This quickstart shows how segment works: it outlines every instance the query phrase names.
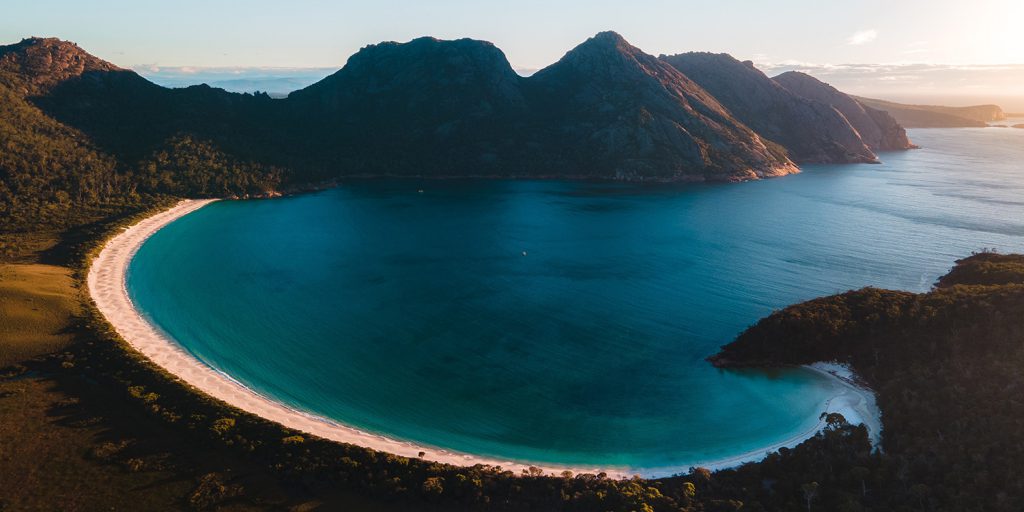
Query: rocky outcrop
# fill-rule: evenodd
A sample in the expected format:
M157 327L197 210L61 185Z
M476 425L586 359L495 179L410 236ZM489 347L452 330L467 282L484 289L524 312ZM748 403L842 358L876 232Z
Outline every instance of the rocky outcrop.
M826 102L819 102L796 95L778 84L755 68L751 62L741 62L727 54L693 52L669 56L661 56L662 60L672 65L710 93L734 115L761 135L785 147L793 160L799 163L836 163L875 162L877 158L849 121Z
M791 71L775 77L774 80L794 94L830 105L840 112L857 131L865 143L874 150L878 151L911 149L915 147L909 140L903 127L891 116L885 112L862 104L852 97L839 91L830 85L802 72Z
M108 72L121 70L117 66L91 55L73 43L53 38L40 38L32 37L11 45L0 46L0 77L8 86L26 96L45 94L61 83L90 72Z

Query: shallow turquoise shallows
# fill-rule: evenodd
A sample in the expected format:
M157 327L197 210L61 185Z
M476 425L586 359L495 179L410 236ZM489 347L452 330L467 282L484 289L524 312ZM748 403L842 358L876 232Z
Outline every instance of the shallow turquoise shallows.
M684 467L758 449L814 426L833 385L807 370L730 372L714 369L704 359L761 317L790 303L865 286L924 291L958 259L982 248L1024 252L1024 129L912 130L911 137L926 149L883 155L884 165L807 166L802 175L750 183L689 186L650 186L539 181L394 181L347 184L335 190L276 200L218 202L169 225L146 242L130 265L128 283L133 302L157 325L198 358L258 391L292 406L367 430L432 446L520 461L648 468Z

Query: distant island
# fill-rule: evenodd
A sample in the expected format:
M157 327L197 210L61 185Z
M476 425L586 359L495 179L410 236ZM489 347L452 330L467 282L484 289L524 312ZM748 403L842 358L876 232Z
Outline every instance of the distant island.
M875 99L856 97L857 101L870 107L887 112L903 126L909 128L940 128L963 127L986 127L989 122L1004 120L1007 116L998 105L980 105L964 107L956 107L925 105L909 105Z

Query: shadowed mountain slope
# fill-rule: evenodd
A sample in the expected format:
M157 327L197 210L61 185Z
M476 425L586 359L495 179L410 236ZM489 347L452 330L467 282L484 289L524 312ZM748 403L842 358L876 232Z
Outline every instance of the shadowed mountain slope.
M340 166L339 171L346 174L479 175L522 174L515 161L522 149L520 136L527 111L521 88L521 78L514 72L502 52L490 43L468 39L445 41L424 37L405 43L388 42L367 46L351 57L342 69L321 81L289 95L284 104L289 124L302 134L298 144Z
M316 120L305 139L311 152L337 155L339 164L360 174L487 175L676 180L689 181L750 179L795 171L786 158L771 152L755 133L730 116L714 99L679 73L609 32L598 35L568 53L562 60L526 79L515 74L502 52L489 43L466 39L451 41L422 38L406 43L384 43L363 48L337 73L288 97L288 110L293 119Z
M857 132L843 116L828 104L808 99L793 93L776 83L754 67L750 62L741 62L726 54L694 52L660 57L695 81L728 108L730 112L762 136L780 144L788 150L790 157L799 163L843 163L876 161L876 156Z
M633 47L616 33L603 32L579 45L554 64L525 80L528 93L548 145L556 141L564 143L559 152L570 157L562 161L581 159L596 169L605 169L620 178L652 176L661 179L704 180L738 180L780 175L795 171L795 167L778 151L732 115L712 96L684 75L664 62Z
M850 96L839 91L830 85L804 73L792 71L780 75L774 78L776 82L797 95L830 105L840 112L857 131L868 146L877 151L911 149L915 147L909 140L903 127L890 115L884 111L867 106Z

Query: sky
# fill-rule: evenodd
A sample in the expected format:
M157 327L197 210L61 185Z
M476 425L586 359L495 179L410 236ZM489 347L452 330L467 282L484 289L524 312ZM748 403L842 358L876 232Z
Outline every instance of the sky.
M897 94L976 97L1024 97L1024 39L1019 32L1024 13L1023 0L877 0L837 2L818 0L767 1L763 0L674 1L662 0L548 0L488 1L484 0L270 1L181 0L156 2L117 0L36 0L6 4L0 23L0 42L9 43L30 36L51 36L74 41L93 54L167 84L188 82L190 74L211 81L209 73L256 75L278 81L277 87L290 87L340 68L360 47L382 41L406 41L425 34L446 39L469 37L491 41L504 51L514 68L525 74L552 63L577 44L601 30L615 30L640 49L656 55L698 50L730 53L740 59L753 61L766 72L793 69L844 70L832 76L860 94L876 90ZM983 68L984 82L970 76Z

